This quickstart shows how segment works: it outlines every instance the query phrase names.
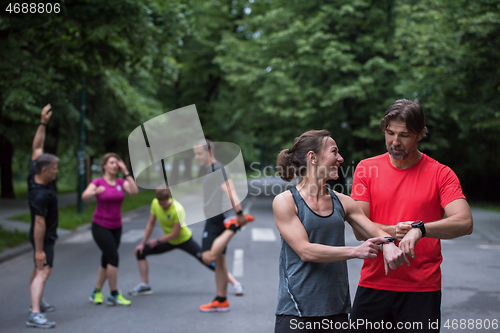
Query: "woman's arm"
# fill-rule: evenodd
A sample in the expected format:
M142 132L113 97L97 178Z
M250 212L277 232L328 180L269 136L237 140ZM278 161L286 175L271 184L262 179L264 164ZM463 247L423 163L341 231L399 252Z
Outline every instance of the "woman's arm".
M93 183L90 183L82 194L82 200L87 201L99 194L101 194L103 191L104 193L105 187L103 186L97 186Z
M368 240L358 247L330 246L314 243L310 243L307 233L297 215L296 214L295 205L291 193L288 191L277 196L273 202L273 210L276 223L278 229L283 238L292 249L298 254L302 261L307 262L328 263L346 260L354 258L366 259L367 258L376 258L379 248L378 243L386 240L383 238L376 238Z
M388 267L394 270L404 262L409 266L410 264L408 260L401 250L392 242L384 245L386 237L392 237L390 234L379 228L376 224L369 220L365 214L351 197L338 193L336 193L340 200L344 208L345 214L344 218L352 227L360 235L364 238L375 237L383 237L384 239L383 245L381 248L384 255L385 271L387 276L388 272Z

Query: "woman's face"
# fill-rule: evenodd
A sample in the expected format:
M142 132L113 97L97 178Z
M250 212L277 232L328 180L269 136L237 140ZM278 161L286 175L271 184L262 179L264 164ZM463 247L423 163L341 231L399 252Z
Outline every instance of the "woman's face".
M110 174L116 175L118 173L119 169L119 167L117 163L119 161L114 157L110 157L107 161L104 167L105 171L106 172Z
M331 137L323 138L323 144L321 156L317 157L316 161L317 169L317 177L324 179L338 179L338 169L340 165L344 160L340 154L336 143Z

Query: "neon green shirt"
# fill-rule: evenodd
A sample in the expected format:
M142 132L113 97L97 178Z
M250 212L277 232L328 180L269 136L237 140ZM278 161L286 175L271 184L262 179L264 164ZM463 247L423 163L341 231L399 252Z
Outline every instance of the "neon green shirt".
M181 204L174 199L170 207L166 210L163 209L156 198L152 200L151 209L151 214L155 215L165 234L171 233L173 229L174 223L181 223L181 228L179 236L175 239L168 242L172 245L177 245L181 244L185 242L191 238L192 234L191 230L186 226L185 221L185 211Z

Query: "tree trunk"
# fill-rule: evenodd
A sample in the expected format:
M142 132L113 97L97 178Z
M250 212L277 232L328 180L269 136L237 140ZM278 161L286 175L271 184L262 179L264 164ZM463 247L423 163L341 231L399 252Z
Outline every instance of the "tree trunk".
M2 152L0 155L0 169L1 177L0 175L1 185L1 198L15 198L13 183L12 164L13 151L13 147L12 143L7 140L3 135L0 135L0 151Z

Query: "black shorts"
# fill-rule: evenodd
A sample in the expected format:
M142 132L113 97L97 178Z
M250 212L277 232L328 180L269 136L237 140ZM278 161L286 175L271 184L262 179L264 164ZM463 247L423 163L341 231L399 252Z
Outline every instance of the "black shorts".
M226 229L224 225L224 220L225 218L223 214L220 214L206 220L205 228L202 239L202 252L210 250L213 242L219 235L223 233ZM226 247L223 252L225 255L226 251Z
M351 314L351 322L355 322L359 321L362 325L357 326L357 329L351 329L349 332L439 332L441 323L441 291L425 292L403 292L379 290L362 287L358 287L352 309ZM380 326L383 320L384 325L384 329Z
M43 250L46 255L46 264L43 266L48 266L52 268L53 267L54 251L55 241L48 240L44 240ZM30 238L30 241L32 245L34 251L33 253L33 257L36 267L35 252L35 247L34 240Z
M290 315L276 315L275 329L274 333L292 333L296 332L301 333L312 333L319 332L317 333L336 332L348 332L347 328L348 326L348 314L337 314L337 315L314 317L301 317Z

